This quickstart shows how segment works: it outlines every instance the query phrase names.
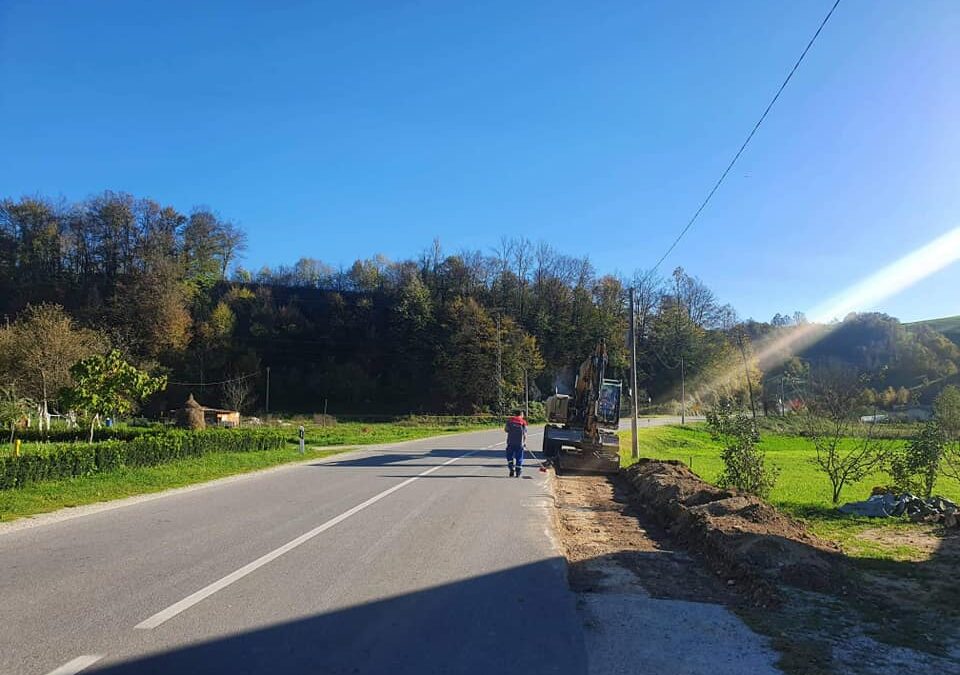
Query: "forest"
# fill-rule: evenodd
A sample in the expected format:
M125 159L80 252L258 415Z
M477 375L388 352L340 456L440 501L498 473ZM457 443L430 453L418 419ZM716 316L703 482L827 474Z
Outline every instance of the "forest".
M762 371L754 353L757 345L808 324L802 313L778 314L769 321L744 320L695 276L680 267L662 276L639 269L629 277L597 271L585 250L569 256L546 243L504 237L488 250L447 250L439 240L426 244L416 259L394 261L375 254L345 267L322 262L322 250L284 266L252 270L243 266L248 240L243 230L204 206L185 213L152 200L106 191L74 204L37 196L0 200L0 387L38 401L42 395L54 402L70 381L70 366L84 356L114 348L142 368L167 377L167 388L153 397L147 411L156 412L176 407L192 392L201 402L254 412L265 408L268 372L271 411L385 415L498 412L523 400L525 384L533 401L572 386L575 367L601 338L609 346L611 377L627 377L630 287L636 288L639 402L662 408L679 398L681 376L695 405L720 395L747 396L749 391L768 408L802 383L812 364L837 362L858 370L879 405L929 402L946 383L957 381L960 347L929 324L905 325L885 314L855 314L816 329L819 338L796 354L786 354ZM712 388L695 387L732 368L743 374ZM300 243L301 250L322 249L322 236Z

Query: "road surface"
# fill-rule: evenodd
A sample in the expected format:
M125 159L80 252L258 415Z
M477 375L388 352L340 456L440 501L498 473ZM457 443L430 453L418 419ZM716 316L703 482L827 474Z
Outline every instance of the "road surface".
M587 670L582 626L566 581L564 564L552 542L546 510L551 503L546 475L530 465L521 480L506 477L500 431L483 431L367 449L66 520L0 533L0 673L308 673L583 673ZM531 432L531 447L539 447L539 436Z

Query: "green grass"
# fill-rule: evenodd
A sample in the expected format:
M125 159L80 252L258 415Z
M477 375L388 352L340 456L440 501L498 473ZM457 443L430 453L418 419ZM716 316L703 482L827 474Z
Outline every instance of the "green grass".
M429 425L398 423L367 423L349 422L323 427L308 421L291 420L282 426L289 431L289 447L274 451L225 453L215 453L152 467L130 468L92 476L33 484L20 488L0 491L0 522L60 509L170 489L310 458L317 458L344 451L355 446L396 442L486 428L490 425ZM297 448L297 426L302 423L305 427L306 455L300 455Z
M879 528L911 528L912 524L899 519L875 519L839 514L831 501L831 487L828 479L814 464L815 450L809 438L764 433L760 447L765 451L768 464L780 468L780 474L769 501L781 510L805 521L815 534L840 543L850 556L866 559L911 560L918 553L905 546L890 546L858 537L865 530ZM715 482L721 473L720 445L712 440L702 424L655 427L639 430L640 456L658 459L676 459L688 464L696 473L709 482ZM840 502L866 499L874 486L889 484L889 478L884 472L878 472L861 481L845 487ZM960 501L960 482L942 477L938 481L935 492L956 501ZM631 465L629 432L621 432L622 466ZM903 442L891 439L891 445Z
M346 451L349 447L339 449L309 450L302 456L295 448L255 452L215 453L152 467L130 468L91 476L32 484L22 488L0 491L0 523L68 507L73 507L175 488L306 459L315 459Z
M292 437L296 436L297 425L304 424L306 444L317 446L362 445L397 442L453 433L459 433L487 428L492 428L500 425L455 425L427 425L400 423L381 423L339 422L333 426L324 427L311 422L299 421L295 419L288 422Z

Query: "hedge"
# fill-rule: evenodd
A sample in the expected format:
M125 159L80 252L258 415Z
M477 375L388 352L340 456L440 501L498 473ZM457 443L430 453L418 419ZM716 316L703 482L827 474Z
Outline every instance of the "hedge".
M91 475L127 467L155 466L184 458L222 452L247 452L282 449L287 440L286 435L280 430L211 429L195 432L180 430L171 430L160 433L140 435L128 441L112 440L94 443L72 443L44 444L36 453L27 453L17 457L10 456L0 457L0 490L20 487L30 483Z
M70 443L79 441L86 442L89 437L89 427L59 428L42 431L34 427L27 429L20 429L16 431L16 437L24 442ZM95 430L95 441L130 441L145 435L158 434L166 432L162 426L142 427L122 426L118 427L104 427Z

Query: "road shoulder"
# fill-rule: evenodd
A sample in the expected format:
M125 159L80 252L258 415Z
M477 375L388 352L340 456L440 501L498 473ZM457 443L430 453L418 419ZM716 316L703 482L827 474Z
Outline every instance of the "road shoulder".
M634 671L638 666L649 672L698 674L779 673L775 665L779 657L767 638L753 632L727 605L736 601L736 595L684 551L674 546L664 532L642 519L616 491L616 480L598 476L568 475L553 480L555 500L554 525L560 546L568 561L568 579L582 619L591 675Z

